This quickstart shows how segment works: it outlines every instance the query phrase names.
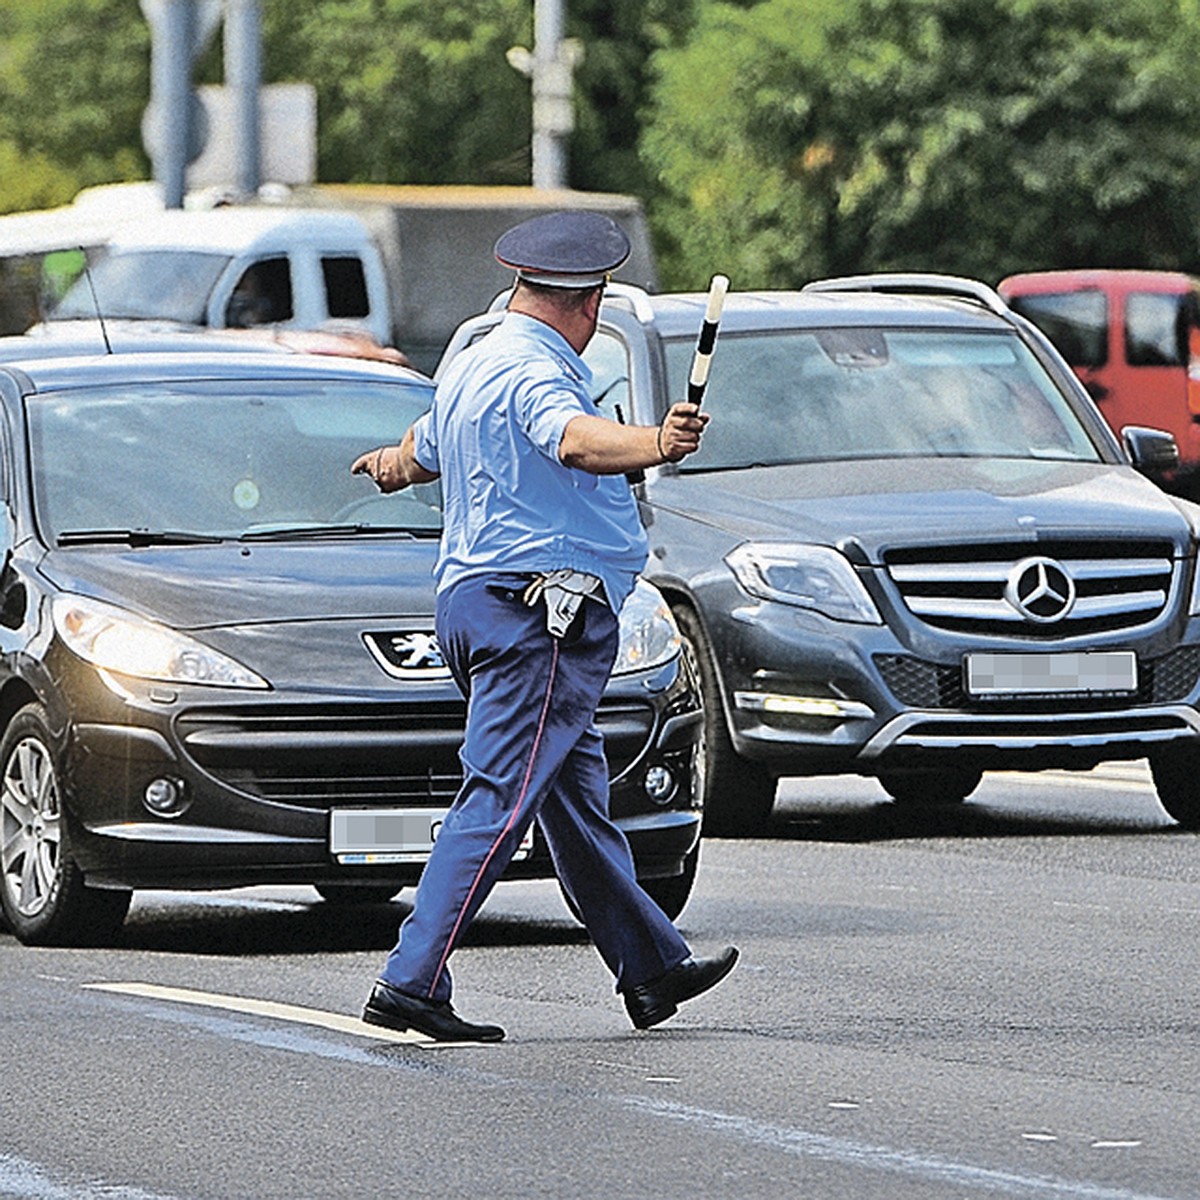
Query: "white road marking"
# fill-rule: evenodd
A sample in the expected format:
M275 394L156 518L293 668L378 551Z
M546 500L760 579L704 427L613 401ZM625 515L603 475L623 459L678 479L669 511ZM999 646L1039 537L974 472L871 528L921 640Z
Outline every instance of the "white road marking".
M412 1031L400 1032L365 1024L356 1017L305 1007L251 998L136 982L101 982L82 985L88 989L155 1000L194 1005L313 1026L344 1034L380 1041L398 1042L426 1047L436 1045L429 1038Z

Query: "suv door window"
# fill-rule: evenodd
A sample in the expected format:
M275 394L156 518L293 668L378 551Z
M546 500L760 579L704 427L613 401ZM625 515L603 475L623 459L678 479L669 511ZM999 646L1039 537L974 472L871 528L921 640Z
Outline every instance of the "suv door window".
M1124 332L1126 361L1131 366L1183 366L1187 360L1187 325L1185 295L1156 292L1140 292L1128 294L1125 306L1125 327Z
M1042 293L1014 296L1009 299L1010 307L1033 322L1051 341L1072 367L1102 367L1108 362L1108 308L1106 295L1098 290L1083 290L1060 293Z
M629 359L627 347L621 339L604 330L597 330L582 356L593 374L590 396L600 408L601 414L624 423L629 419Z
M362 260L355 256L347 255L334 257L322 257L321 263L327 299L327 311L331 318L363 318L370 315L367 288Z

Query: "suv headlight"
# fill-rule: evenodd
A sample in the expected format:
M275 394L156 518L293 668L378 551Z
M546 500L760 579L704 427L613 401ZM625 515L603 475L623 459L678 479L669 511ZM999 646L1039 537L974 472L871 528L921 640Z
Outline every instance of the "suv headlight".
M66 594L55 597L52 610L54 626L60 638L76 655L102 670L143 679L175 683L259 689L270 687L266 681L231 658L187 636L115 606L84 597Z
M742 587L754 596L817 611L835 620L871 624L883 624L875 605L853 568L843 555L832 548L808 544L764 543L751 542L740 545L726 556L725 561Z
M620 642L612 674L619 675L652 668L665 664L679 653L681 641L677 626L669 608L656 588L639 578L633 591L626 600L619 615Z

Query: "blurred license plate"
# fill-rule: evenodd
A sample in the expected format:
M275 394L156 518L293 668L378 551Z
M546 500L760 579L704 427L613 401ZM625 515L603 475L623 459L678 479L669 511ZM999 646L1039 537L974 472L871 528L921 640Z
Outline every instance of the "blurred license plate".
M446 814L447 809L415 808L389 809L335 809L331 812L330 835L330 851L339 863L350 865L424 862L428 857ZM513 858L526 858L533 846L532 824Z
M1104 693L1131 693L1137 690L1137 660L1133 651L1105 651L1099 652L1021 653L979 653L967 655L965 661L966 687L969 694L976 696L1087 694Z

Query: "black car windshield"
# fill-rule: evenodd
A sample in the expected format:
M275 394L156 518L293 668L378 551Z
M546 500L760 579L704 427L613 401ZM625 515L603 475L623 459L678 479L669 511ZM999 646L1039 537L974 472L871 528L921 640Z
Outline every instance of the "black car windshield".
M703 404L713 416L699 452L682 463L683 472L822 461L940 456L1042 458L1099 462L1099 451L1067 400L1024 343L1014 335L919 329L847 329L721 334ZM685 397L695 342L675 341L665 345L671 396Z
M102 257L74 281L50 316L51 320L105 319L144 318L206 326L208 298L217 281L231 260L228 256L203 252L158 250L141 252L113 253Z
M38 529L47 544L175 544L206 538L335 536L340 532L362 534L397 530L435 537L441 526L440 490L435 482L383 496L368 476L350 474L350 465L362 453L393 442L430 403L432 388L418 382L231 380L110 386L35 395L27 400L31 472Z

